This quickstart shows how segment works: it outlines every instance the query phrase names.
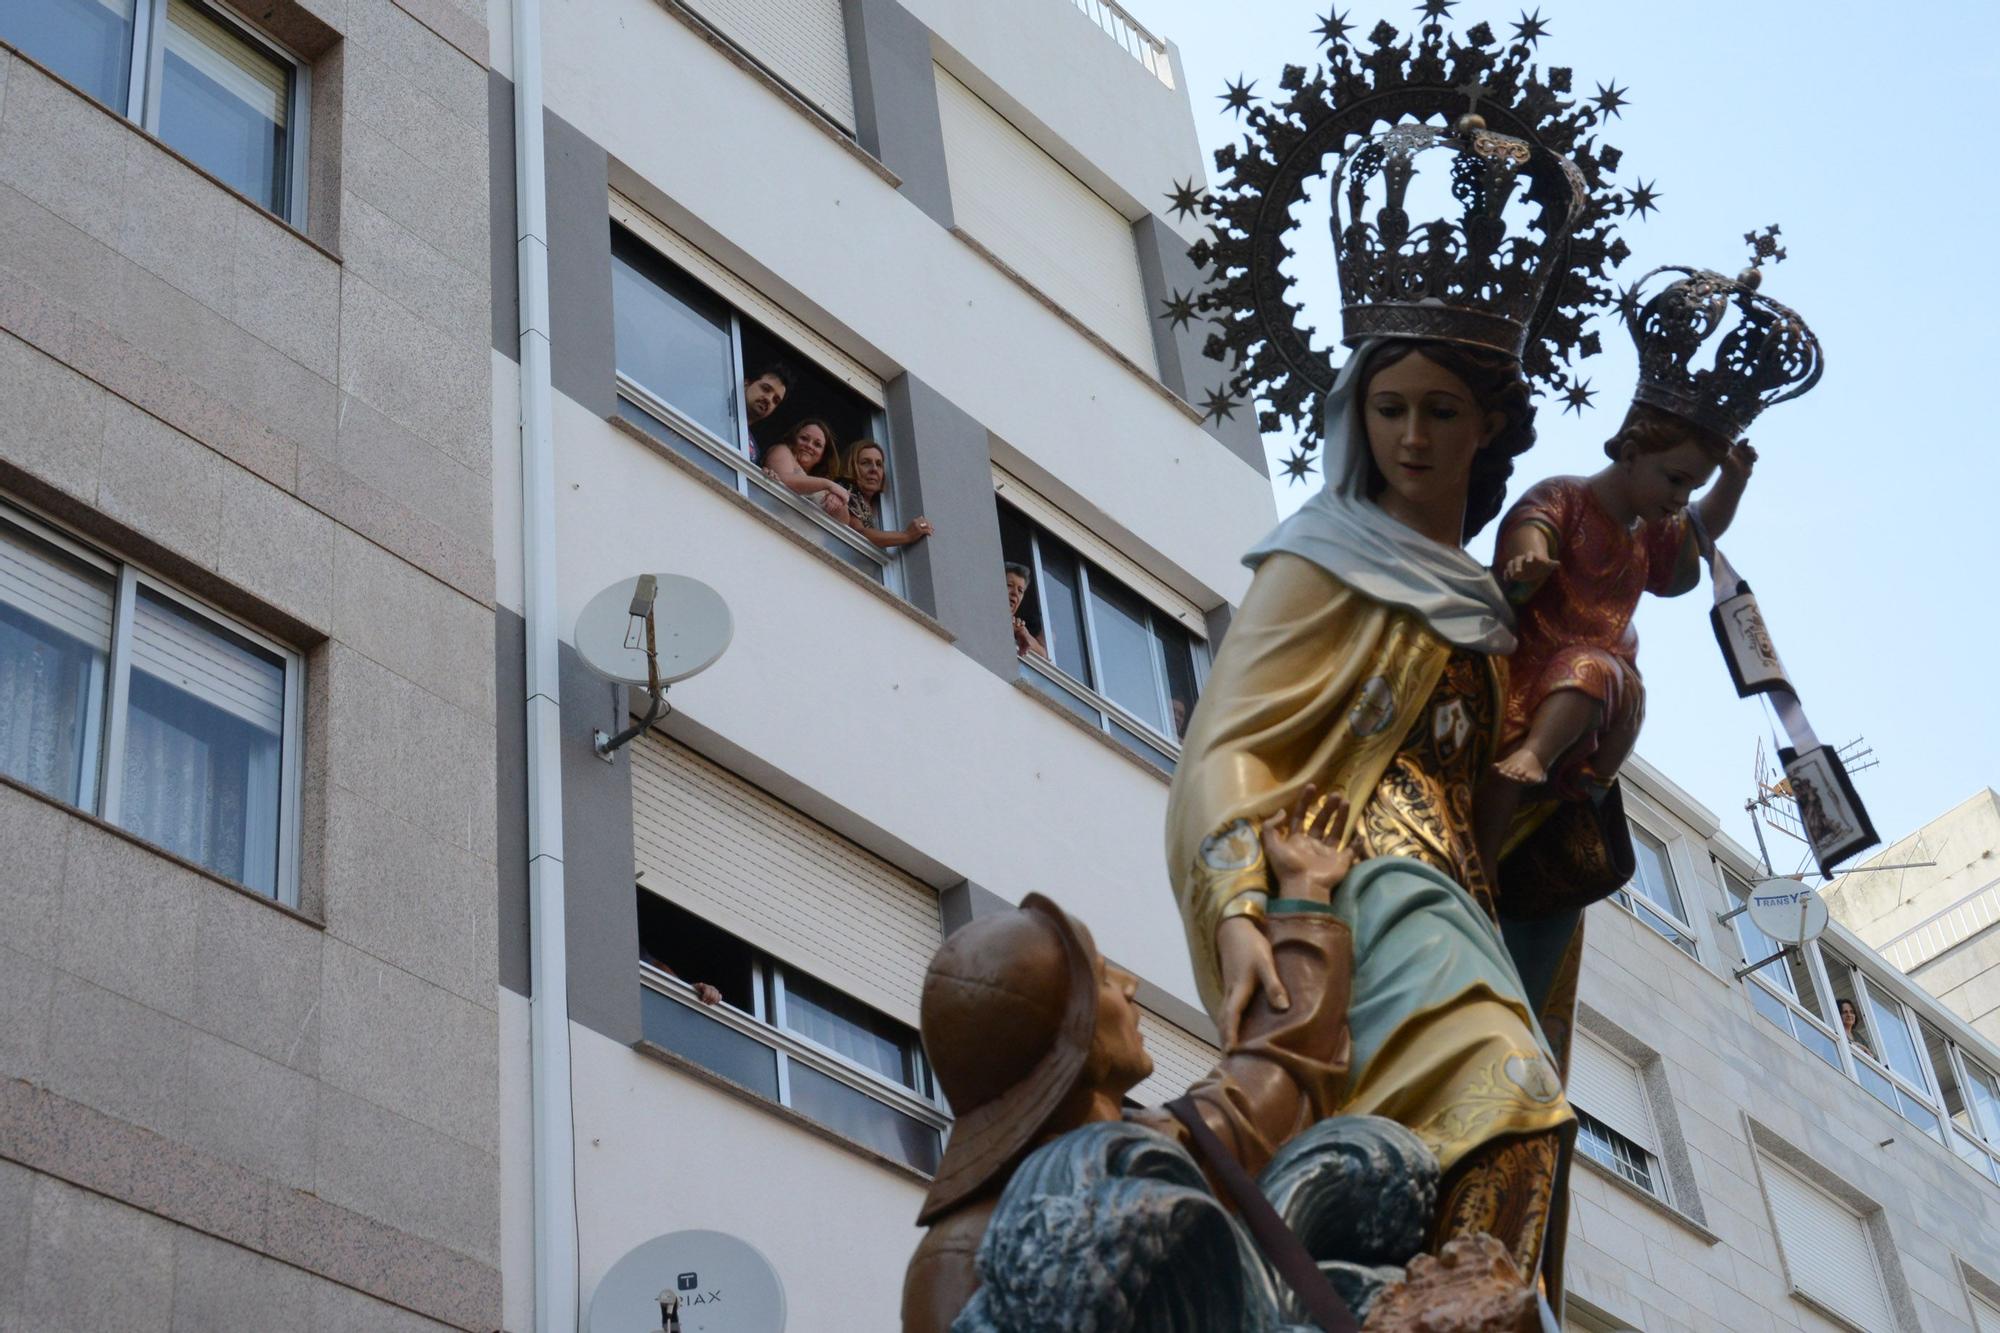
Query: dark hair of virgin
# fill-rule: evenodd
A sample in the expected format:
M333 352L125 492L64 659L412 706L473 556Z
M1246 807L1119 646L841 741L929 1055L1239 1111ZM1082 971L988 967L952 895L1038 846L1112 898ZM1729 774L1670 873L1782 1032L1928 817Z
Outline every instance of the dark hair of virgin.
M1493 350L1445 342L1392 340L1375 349L1363 369L1363 389L1372 377L1416 353L1465 382L1483 412L1500 412L1506 420L1494 438L1475 456L1469 483L1462 541L1468 541L1500 513L1516 457L1535 443L1535 408L1517 358ZM1387 483L1373 459L1372 452L1364 449L1368 472L1368 495L1377 496Z

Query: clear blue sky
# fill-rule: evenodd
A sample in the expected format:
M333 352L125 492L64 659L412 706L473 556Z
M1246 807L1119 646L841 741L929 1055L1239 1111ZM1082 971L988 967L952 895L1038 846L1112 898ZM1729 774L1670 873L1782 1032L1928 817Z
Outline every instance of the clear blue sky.
M1622 230L1634 253L1619 274L1626 281L1663 262L1737 271L1749 256L1741 234L1777 221L1791 256L1767 274L1765 290L1803 313L1827 348L1827 374L1810 395L1772 409L1749 433L1763 458L1724 548L1755 589L1817 732L1831 742L1866 736L1882 763L1856 780L1886 842L1902 835L1988 785L2000 785L2000 630L2000 339L2000 271L1994 222L2000 194L1987 163L2000 78L2000 6L1985 0L1929 0L1881 7L1844 0L1680 0L1671 7L1625 0L1558 0L1544 5L1543 63L1572 66L1581 90L1605 79L1629 86L1631 104L1605 137L1626 153L1617 184L1658 177L1662 211ZM1757 742L1771 727L1758 703L1736 699L1709 629L1707 585L1678 601L1644 600L1637 620L1650 703L1639 752L1721 817L1724 829L1754 849L1744 807ZM1302 0L1125 0L1138 20L1179 45L1206 150L1239 136L1215 95L1240 72L1271 92L1285 63L1316 64L1316 8ZM1542 406L1539 444L1518 463L1513 493L1542 476L1593 472L1636 380L1632 343L1612 318L1600 324L1606 351L1585 365L1600 397L1582 419ZM1339 326L1337 288L1323 256L1302 251L1301 289L1322 336ZM1410 32L1413 4L1352 1L1349 14L1363 34L1380 18ZM1483 18L1504 34L1520 6L1465 0L1452 12L1460 30ZM1291 512L1311 490L1278 480L1279 512ZM1791 870L1799 848L1777 836L1772 854ZM1491 529L1471 549L1489 557Z

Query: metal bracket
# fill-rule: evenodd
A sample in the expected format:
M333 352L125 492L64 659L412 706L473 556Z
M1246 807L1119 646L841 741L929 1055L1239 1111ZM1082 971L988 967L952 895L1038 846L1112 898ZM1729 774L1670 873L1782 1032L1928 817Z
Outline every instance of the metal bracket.
M1788 944L1769 956L1756 962L1747 964L1733 972L1734 980L1740 981L1750 974L1793 953L1797 946Z
M648 712L640 721L612 736L601 729L593 731L594 752L608 763L613 762L616 751L644 732L658 721L666 709L666 689L660 684L656 642L654 604L657 588L655 579L650 575L640 578L629 612L635 618L643 617L645 629L645 650L648 668L648 691L653 703Z

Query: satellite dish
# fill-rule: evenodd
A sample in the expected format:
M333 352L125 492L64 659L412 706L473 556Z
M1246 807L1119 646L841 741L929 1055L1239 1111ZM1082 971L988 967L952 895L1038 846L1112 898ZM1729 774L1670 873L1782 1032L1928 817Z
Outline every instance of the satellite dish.
M1763 881L1753 888L1746 901L1748 914L1761 931L1774 942L1782 945L1801 944L1817 938L1827 926L1829 917L1828 909L1816 891L1796 880L1785 878L1774 878Z
M574 638L579 653L594 671L616 682L644 688L649 684L644 609L635 609L650 580L660 683L666 685L692 677L713 664L730 645L734 620L722 597L705 583L677 574L638 575L618 582L590 599L577 619Z
M662 1295L678 1296L678 1316L682 1333L781 1333L786 1323L786 1298L776 1271L762 1253L738 1237L712 1230L689 1230L664 1235L645 1242L621 1258L602 1276L592 1297L587 1326L589 1333L650 1333L661 1326Z

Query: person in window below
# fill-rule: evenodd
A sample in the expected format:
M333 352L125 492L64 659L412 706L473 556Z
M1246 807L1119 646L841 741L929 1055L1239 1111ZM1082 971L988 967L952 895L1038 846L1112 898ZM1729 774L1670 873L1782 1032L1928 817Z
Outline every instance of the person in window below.
M920 516L900 530L883 530L876 527L882 496L886 488L886 455L882 445L871 440L854 442L846 459L845 478L850 486L846 521L877 547L892 549L912 545L932 535L933 527L928 520Z
M1847 999L1840 999L1837 1003L1841 1024L1849 1044L1856 1050L1872 1059L1874 1054L1862 1038L1858 1009L1854 1001Z
M1042 641L1029 629L1019 614L1023 600L1031 584L1032 574L1027 565L1009 561L1004 566L1009 610L1017 655L1035 654L1045 658L1049 655Z
M692 982L688 984L702 1003L711 1006L717 1005L723 1002L724 996L720 989L708 982ZM642 948L641 956L642 962L653 967L671 977L685 981L671 966Z
M839 470L839 446L833 427L824 419L813 417L796 422L780 440L767 447L764 457L764 472L806 502L821 509L838 523L847 524L850 491L834 479Z
M744 394L748 423L754 426L771 416L786 398L792 385L792 374L789 368L776 362L762 368L744 384Z

